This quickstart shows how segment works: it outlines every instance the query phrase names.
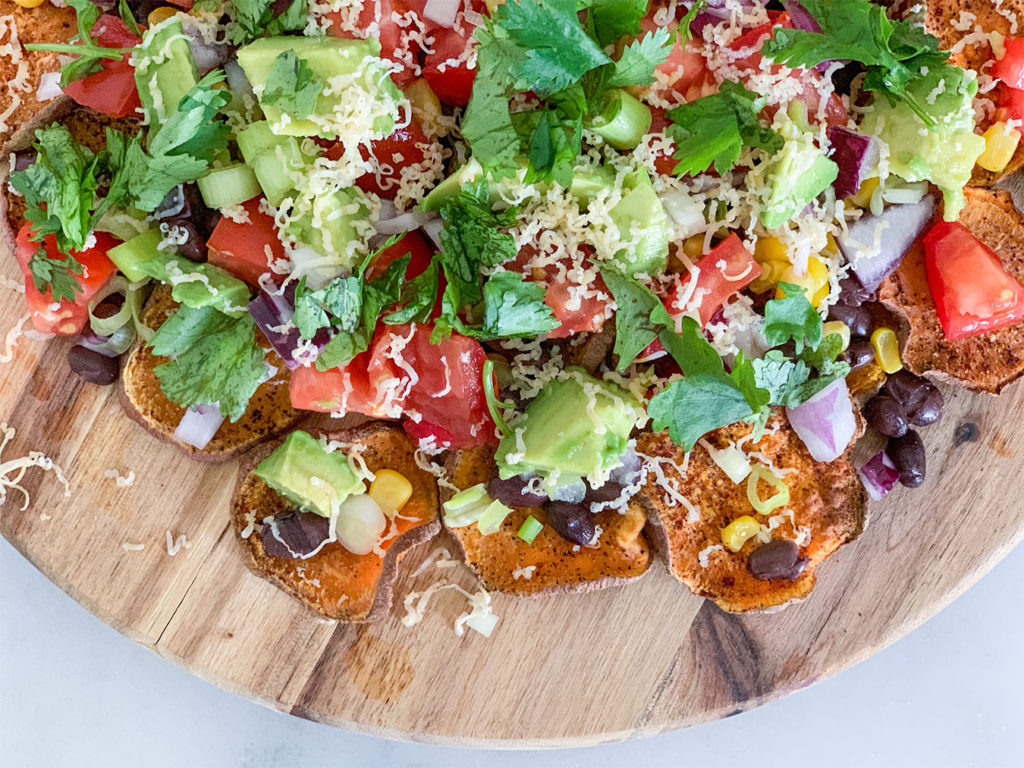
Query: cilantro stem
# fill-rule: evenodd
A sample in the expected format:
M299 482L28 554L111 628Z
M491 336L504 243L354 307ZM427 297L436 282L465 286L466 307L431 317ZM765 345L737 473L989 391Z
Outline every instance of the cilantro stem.
M503 436L509 436L512 431L504 419L501 408L515 408L514 404L499 400L494 390L494 362L489 359L484 362L482 374L484 391L489 412L496 426Z
M134 49L130 48L109 48L98 46L51 43L31 43L24 46L26 50L35 51L44 51L83 55L87 54L91 57L117 60Z

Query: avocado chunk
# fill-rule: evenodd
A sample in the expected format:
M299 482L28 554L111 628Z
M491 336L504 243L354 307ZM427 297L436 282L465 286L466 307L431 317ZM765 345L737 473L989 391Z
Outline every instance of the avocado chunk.
M641 274L654 275L665 271L669 245L670 231L668 218L647 171L640 169L626 175L623 184L623 197L610 211L609 216L618 229L622 239L636 243L632 246L621 250L615 254L615 259L623 270L630 274Z
M759 217L763 227L774 229L784 224L802 210L835 181L838 175L838 165L826 157L820 148L815 145L811 133L801 131L793 122L785 123L780 132L785 140L783 147L767 164L764 171L769 184L768 192L763 201L764 207Z
M390 77L389 65L380 58L380 43L375 39L360 40L331 37L261 37L238 50L237 59L254 89L263 111L276 134L294 136L317 136L342 139L353 144L387 136L393 132L403 96ZM264 99L269 85L289 85L268 83L277 58L289 50L312 71L314 82L323 87L309 116L293 116Z
M336 262L337 266L347 269L355 267L355 258L364 252L361 248L365 240L365 231L361 229L370 214L364 194L356 187L338 189L330 193L313 196L309 210L287 225L285 234L310 247L321 255Z
M549 382L527 406L523 416L501 440L495 457L501 479L534 471L545 479L545 488L583 477L600 478L603 483L608 473L618 465L627 447L630 434L637 422L645 418L642 406L629 392L615 384L599 380L578 369L568 368L561 377Z
M168 115L175 111L180 101L198 82L198 73L187 38L178 19L173 17L167 21L149 28L144 34L142 41L135 51L134 60L135 79L141 103L147 117L150 128L149 141L153 139Z
M306 432L298 430L289 434L282 444L257 466L254 474L268 484L272 489L304 511L312 512L329 518L332 513L332 504L339 505L349 497L365 491L364 483L353 471L344 453L328 451L321 443Z
M933 183L942 191L944 199L944 218L948 221L956 220L965 203L963 188L969 181L977 160L986 147L984 138L974 133L973 100L978 88L976 74L954 66L940 66L930 69L928 74L913 81L907 88L910 95L937 124L930 128L903 100L891 105L884 97L875 97L872 110L864 118L861 129L864 133L876 135L889 146L889 171L910 182L927 181Z
M245 162L253 172L270 205L278 206L294 190L296 176L315 161L315 156L304 151L299 139L291 136L278 136L273 133L267 121L259 121L248 126L237 134L237 142Z

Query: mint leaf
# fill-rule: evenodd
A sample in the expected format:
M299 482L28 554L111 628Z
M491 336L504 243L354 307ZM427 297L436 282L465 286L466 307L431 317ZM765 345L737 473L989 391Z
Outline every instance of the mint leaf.
M765 306L765 321L763 329L764 335L770 346L778 346L792 340L798 355L804 348L805 344L816 350L822 339L823 324L820 316L808 300L800 286L780 282L779 287L786 297L768 301Z
M82 290L81 285L73 276L83 274L83 266L72 255L62 259L53 259L48 256L45 248L40 247L30 258L27 266L31 274L34 286L39 292L44 294L50 292L54 301L59 302L65 300L74 301L76 294Z
M778 151L783 145L783 139L772 130L760 124L758 116L765 100L738 83L723 82L718 93L703 97L670 110L666 115L673 123L668 129L669 135L676 141L677 149L673 157L679 161L674 170L676 174L696 175L707 171L712 165L720 175L734 168L744 146L761 148L770 153Z
M256 342L256 326L248 313L236 318L227 317L209 306L197 309L182 305L159 328L151 341L154 354L173 358L153 369L167 398L182 407L218 403L222 415L234 422L244 415L250 399L267 374L264 351Z
M304 119L315 112L318 98L323 91L326 85L321 77L315 73L304 60L298 58L294 51L288 49L277 56L269 73L261 99L263 103L276 107L296 119Z
M647 85L654 82L654 70L666 60L673 46L673 42L667 29L662 27L632 42L624 48L620 57L612 66L611 73L606 82L607 87L623 87L635 85Z

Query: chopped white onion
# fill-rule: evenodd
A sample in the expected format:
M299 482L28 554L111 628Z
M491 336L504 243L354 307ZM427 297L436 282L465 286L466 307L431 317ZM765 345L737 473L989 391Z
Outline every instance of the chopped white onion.
M337 541L355 555L364 555L372 552L377 545L387 525L386 517L377 502L365 493L347 497L339 506L336 533Z
M440 218L436 218L425 223L421 228L438 249L442 247L440 233L443 228L443 223Z
M224 420L220 412L219 405L196 405L187 409L174 433L176 439L200 450L204 449L214 437Z
M676 225L677 230L675 234L678 239L684 239L705 230L707 225L703 206L695 201L687 191L683 190L664 192L660 197L663 206L666 212Z
M462 0L427 0L424 9L423 14L425 18L443 26L448 28L452 28L459 10L462 4Z
M386 235L398 234L419 229L437 216L433 213L414 211L409 211L385 220L381 220L376 223L378 233Z
M45 72L40 77L39 84L36 95L37 101L42 102L49 101L62 95L63 93L59 83L60 79L60 72Z
M856 421L845 379L839 378L816 395L797 407L786 409L786 414L792 427L816 461L829 462L843 454L856 432Z
M292 263L293 275L297 279L301 277L306 277L307 285L310 289L316 290L324 286L334 278L342 275L342 270L338 265L330 263L327 259L311 247L307 246L301 246L287 253Z

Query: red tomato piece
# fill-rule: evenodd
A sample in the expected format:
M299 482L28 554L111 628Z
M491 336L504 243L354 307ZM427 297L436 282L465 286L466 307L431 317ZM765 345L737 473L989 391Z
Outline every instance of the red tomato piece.
M771 10L767 12L770 21L746 31L730 43L728 47L732 50L756 49L748 56L735 61L736 66L742 69L746 68L753 69L758 68L762 57L760 51L761 46L764 40L773 35L773 29L780 27L787 28L793 27L789 12Z
M411 257L405 273L405 279L410 280L424 272L429 265L434 253L434 249L430 241L418 231L409 231L393 245L381 252L366 270L366 280L372 281L381 275L391 263L403 257L408 253Z
M654 169L659 175L671 176L678 161L672 157L670 153L659 151L656 155L654 161ZM665 116L665 111L661 109L651 107L652 119L650 133L656 133L663 132L672 123Z
M1011 88L1000 84L998 94L998 105L995 116L995 120L1005 122L1011 120L1024 120L1024 89Z
M261 198L253 198L242 205L248 214L249 222L238 223L225 216L220 219L207 242L210 263L223 269L253 286L258 285L259 276L269 271L274 282L280 283L284 277L271 271L269 265L272 260L284 258L284 249L278 236L273 218L259 209Z
M371 350L366 350L343 366L323 371L317 370L315 366L300 367L291 372L289 390L292 406L297 409L328 413L359 413L369 416L385 416L376 406L377 393L370 382L368 367L371 357Z
M415 66L410 60L414 61L419 50L419 46L409 40L403 40L403 29L393 20L396 14L400 16L407 12L406 4L400 0L366 0L360 7L359 13L355 18L351 18L352 6L329 12L326 16L330 21L329 34L339 37L354 39L365 39L371 35L380 41L382 57L400 64L402 69L391 77L400 88L406 86L417 77ZM371 27L374 31L372 35L367 34Z
M418 422L406 418L403 422L403 427L407 434L417 442L428 441L435 447L447 449L453 446L455 439L451 432L437 425L422 420Z
M130 54L126 53L119 59L103 60L101 70L78 81L69 84L63 91L78 103L110 116L121 117L137 114L135 110L141 107L134 76L134 70L128 62ZM133 34L121 19L111 14L104 14L98 19L91 32L91 37L101 46L111 48L129 48L139 43L141 38Z
M363 159L369 161L375 170L365 174L356 181L357 186L364 191L371 192L392 201L397 195L401 171L404 166L424 163L425 155L422 146L430 143L417 122L412 119L407 126L397 129L388 137L371 142L369 149L365 147L360 148ZM344 154L344 145L339 142L327 150L326 156L333 161L338 159Z
M466 37L451 29L440 28L436 33L431 52L426 55L421 75L441 101L452 106L466 106L469 101L476 72L475 67L470 67L466 64L464 55L469 47L475 45L471 29Z
M1007 271L1002 261L994 251L975 237L964 225L958 222L939 222L924 236L925 262L928 281L940 322L948 339L955 340L1003 328L1024 321L1024 286Z
M673 45L665 61L656 68L656 73L669 77L672 82L668 87L671 93L680 103L694 100L716 90L716 80L707 65L703 50L703 43L696 38L686 39L685 35L674 35ZM651 32L658 28L650 14L640 21L644 32ZM670 26L668 31L673 32L676 27Z
M991 76L1001 81L1011 88L1018 89L1024 89L1024 37L1006 37L1003 42L1005 51L1003 57L995 61L990 71Z
M699 273L693 295L701 297L698 307L701 324L705 325L718 312L728 299L740 291L761 274L761 267L742 243L736 234L732 234L717 245L697 263ZM671 314L679 314L685 309L679 305L683 290L689 287L689 280L685 275L682 280L677 280L669 290L665 299L666 307Z
M567 280L557 280L548 284L544 301L552 310L555 317L562 325L547 333L548 338L565 338L581 332L595 332L600 330L605 323L608 299L600 296L589 296L581 298L577 295L579 288L577 283L572 283ZM601 277L597 276L593 287L607 295L608 291Z
M16 257L25 279L25 295L34 328L40 332L71 336L81 333L88 321L88 303L118 270L107 257L107 251L120 242L107 233L95 233L95 246L85 250L73 252L72 257L82 265L82 275L73 275L81 288L73 300L65 299L55 302L51 291L41 292L35 287L28 265L31 258L41 246L45 248L48 257L52 259L65 259L57 249L55 236L48 235L41 244L31 240L30 226L26 224L19 231L16 242Z

